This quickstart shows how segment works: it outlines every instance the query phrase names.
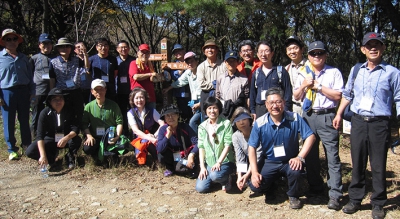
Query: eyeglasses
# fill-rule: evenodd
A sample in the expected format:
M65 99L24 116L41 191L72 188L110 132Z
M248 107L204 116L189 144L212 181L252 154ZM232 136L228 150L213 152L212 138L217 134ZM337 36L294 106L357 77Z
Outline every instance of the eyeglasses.
M117 48L124 49L129 49L129 47L123 46Z
M320 51L316 52L312 51L308 53L309 55L313 57L317 56L321 56L326 54L326 51Z
M10 41L17 42L18 41L18 37L14 37L12 38L6 38L5 41L8 42L12 42Z
M215 133L213 133L212 136L214 138L214 142L215 144L219 144L218 135Z
M252 49L248 49L246 50L241 50L241 54L242 53L246 54L244 53L250 53L254 51Z
M266 50L259 50L258 53L261 54L268 54L272 51L268 49Z
M283 102L282 100L276 100L278 101L273 102L275 101L268 101L267 103L271 106L275 105L274 104L278 106L280 106L284 103Z
M102 48L109 47L109 45L107 44L97 44L98 47Z

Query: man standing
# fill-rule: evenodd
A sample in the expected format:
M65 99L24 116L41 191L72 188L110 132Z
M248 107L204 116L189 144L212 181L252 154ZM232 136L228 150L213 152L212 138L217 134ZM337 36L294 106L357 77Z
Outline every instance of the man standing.
M361 50L368 60L360 66L357 73L354 66L350 73L348 82L345 87L338 112L333 122L334 127L338 130L345 107L352 102L350 110L355 113L351 120L351 134L350 138L351 144L352 172L352 178L348 189L349 193L349 203L342 208L343 213L352 214L361 208L361 202L365 195L366 182L366 167L369 155L370 164L372 175L372 183L373 191L371 196L372 212L372 218L377 219L385 218L383 207L387 200L386 181L386 171L387 151L390 145L390 120L392 104L396 103L397 118L399 118L400 110L400 71L396 68L382 60L383 53L386 47L380 33L368 32L363 38Z
M96 79L92 81L91 87L92 89L92 95L96 98L85 106L82 122L82 126L83 132L86 137L84 144L83 151L91 156L96 159L99 152L100 144L103 135L105 134L106 130L112 126L115 127L115 134L114 138L108 139L108 144L115 144L119 138L122 134L123 128L123 121L122 117L121 112L118 105L113 101L106 98L106 93L107 89L106 84L102 79Z
M15 130L15 122L16 114L18 114L18 120L20 124L21 139L22 143L21 147L24 149L31 143L31 137L29 123L29 115L30 101L35 95L35 85L33 81L31 66L27 57L23 54L17 51L19 44L23 42L23 38L12 29L5 29L2 33L0 44L4 48L0 53L0 104L2 113L5 141L8 147L9 160L14 160L20 158L17 152L20 148L16 147Z
M285 68L288 72L291 80L292 88L294 88L298 77L299 71L298 71L300 67L304 66L304 65L307 60L303 58L304 46L303 42L296 36L290 36L285 42L286 52L287 56L291 59L291 63L288 64ZM292 98L293 104L293 112L300 114L298 115L302 115L303 111L302 109L301 100L295 100L295 98ZM293 92L294 94L294 89Z
M320 194L324 191L323 182L321 175L321 163L319 159L319 145L322 140L325 151L328 167L328 179L327 183L329 188L329 201L327 207L330 209L339 210L340 207L339 200L342 196L342 186L341 165L339 155L339 132L333 127L332 122L335 116L335 109L341 97L343 86L342 74L338 69L325 64L327 57L327 50L324 44L320 41L315 41L309 45L308 56L308 61L302 69L307 69L309 74L299 76L296 82L294 96L295 100L302 100L307 92L312 92L313 96L309 109L304 102L303 107L304 112L303 116L313 131L316 136L316 140L306 160L307 170L307 177L310 188L310 195Z
M244 40L239 44L238 48L240 49L239 53L240 57L244 60L237 66L237 68L239 72L247 77L249 82L251 81L252 76L256 69L260 67L262 64L259 59L254 57L255 47L253 42L249 40Z
M216 87L216 98L222 102L223 107L223 111L221 114L230 119L235 109L239 106L245 106L247 109L247 101L249 94L248 81L247 77L239 73L237 69L238 63L238 55L236 51L230 51L225 54L225 58L224 62L226 67L226 73L218 77Z
M33 137L36 138L37 124L40 113L45 107L44 103L47 97L49 91L50 81L49 72L50 60L56 56L51 54L53 47L52 39L50 37L48 33L42 33L39 37L39 46L40 52L37 54L32 56L29 61L31 65L33 72L33 80L36 85L36 94L35 101L32 101L32 105L31 132Z
M252 191L266 194L266 199L268 198L266 193L274 182L283 174L287 177L289 189L287 193L289 197L290 208L294 209L298 209L302 207L301 201L299 200L301 183L301 176L304 169L304 159L311 149L315 140L315 136L310 128L299 114L283 110L285 107L284 94L281 88L273 87L266 91L266 99L265 104L269 112L258 118L255 122L248 142L249 146L248 150L251 174L251 182L249 185ZM256 149L260 144L265 158L265 163L261 170L258 170ZM299 150L298 137L299 133L305 141L300 153Z
M109 54L109 48L110 44L107 38L100 38L96 40L96 49L98 52L98 54L94 55L89 58L89 61L91 68L92 79L101 79L106 82L107 88L107 92L106 97L111 100L115 101L116 97L116 89L115 78L118 73L118 68L117 61L115 57Z
M130 90L129 67L131 62L135 60L134 56L129 55L130 48L128 42L124 40L120 40L117 45L117 51L119 55L117 58L118 67L117 86L117 102L120 108L123 118L123 127L124 133L127 137L129 132L127 114L129 106L129 96L131 89Z
M84 104L86 104L90 102L92 97L91 94L91 87L90 89L92 78L90 73L86 73L89 72L90 68L89 64L90 65L89 61L85 62L85 60L88 60L88 56L86 47L84 42L83 41L79 41L75 43L75 47L74 51L77 57L82 61L86 63L87 63L84 70L81 75L81 79L80 88L82 93L82 97L84 102Z

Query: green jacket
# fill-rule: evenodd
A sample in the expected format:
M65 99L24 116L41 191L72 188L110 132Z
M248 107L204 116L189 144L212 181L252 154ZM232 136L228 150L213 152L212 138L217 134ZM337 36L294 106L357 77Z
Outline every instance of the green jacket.
M227 155L223 162L223 163L230 162L235 162L234 154L232 146L232 132L233 134L232 127L230 121L222 117L218 117L216 131L219 142L219 144L215 144L215 141L211 141L207 131L209 125L209 119L200 124L198 132L198 145L199 149L205 149L205 161L208 166L212 166L216 163L222 152L225 146L229 146L230 150ZM210 133L211 136L214 133Z

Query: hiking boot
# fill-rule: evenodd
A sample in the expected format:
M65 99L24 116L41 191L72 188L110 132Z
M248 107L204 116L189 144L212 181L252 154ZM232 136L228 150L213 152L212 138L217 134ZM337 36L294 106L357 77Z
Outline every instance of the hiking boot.
M356 212L361 209L361 204L355 203L350 201L343 207L342 211L347 214L352 214Z
M226 183L223 187L222 185L222 190L227 192L228 191L232 189L232 179L231 175L229 175L227 185Z
M372 210L372 218L375 219L383 219L385 217L385 213L383 209L383 206L377 205L373 205Z
M328 208L330 209L337 210L335 211L340 210L340 207L339 200L335 198L331 197L330 198L330 199L327 205Z
M9 158L10 162L12 160L18 160L19 158L19 156L17 152L13 152L9 154Z
M293 209L299 209L302 207L301 200L300 202L299 198L295 197L289 197L289 207Z

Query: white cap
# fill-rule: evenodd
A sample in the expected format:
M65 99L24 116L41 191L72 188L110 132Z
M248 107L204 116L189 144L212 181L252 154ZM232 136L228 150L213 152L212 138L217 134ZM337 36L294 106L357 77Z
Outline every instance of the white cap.
M104 80L98 79L96 79L92 81L91 85L91 89L93 89L99 86L104 87L102 88L106 88L106 84Z

